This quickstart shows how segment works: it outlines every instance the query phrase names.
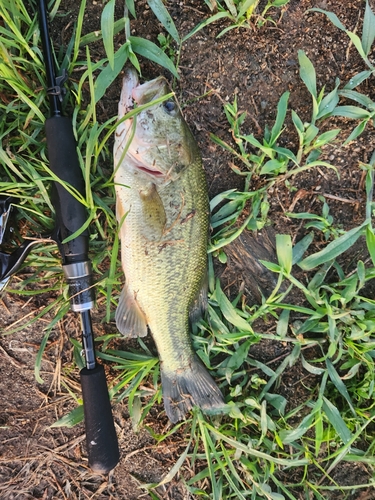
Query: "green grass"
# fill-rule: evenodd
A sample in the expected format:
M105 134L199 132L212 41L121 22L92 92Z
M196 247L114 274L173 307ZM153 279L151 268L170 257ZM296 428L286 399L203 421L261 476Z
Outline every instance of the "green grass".
M225 247L245 229L259 230L269 223L269 190L277 183L288 183L291 178L316 167L336 169L322 159L325 146L341 146L339 129L321 130L329 116L343 116L353 120L353 131L343 142L356 141L365 128L373 126L375 104L357 88L375 72L368 56L374 40L373 14L366 3L362 36L346 31L364 62L365 69L345 84L338 81L331 93L317 88L315 69L303 50L299 52L301 85L305 85L311 96L311 117L305 123L289 105L289 92L280 97L274 125L259 139L243 131L246 114L239 112L238 102L228 103L224 110L235 141L231 145L212 135L212 140L234 155L235 171L244 178L244 192L229 190L211 200L213 235L209 250L209 281L210 295L207 316L195 327L193 342L197 353L214 374L227 398L227 415L206 417L197 410L162 436L148 429L158 443L182 431L186 437L186 447L162 484L168 483L177 475L197 498L299 499L313 493L316 499L326 499L327 492L339 489L345 495L374 483L344 487L336 484L332 474L341 463L363 463L374 473L374 413L375 301L366 295L366 286L375 276L375 238L372 225L374 158L362 166L366 174L367 201L364 222L348 231L336 227L326 200L322 198L322 214L293 213L285 215L305 221L306 228L322 235L328 244L319 252L305 256L314 239L312 231L293 247L289 235L276 235L277 263L262 262L278 279L272 295L249 308L240 296L230 302L213 273L213 258L226 262ZM101 124L97 118L95 104L104 98L108 86L116 79L126 60L139 67L138 55L147 56L178 76L176 68L164 52L150 41L129 35L130 17L135 15L133 3L128 0L125 18L114 22L114 0L108 1L103 9L101 32L82 36L85 2L81 4L75 34L64 53L55 54L59 65L80 76L69 82L69 93L63 106L72 114L86 186L85 204L90 225L90 255L95 273L97 298L105 304L105 321L110 321L119 293L122 273L118 258L117 224L115 219L111 143L116 116ZM36 19L28 13L20 1L3 0L0 7L0 52L1 164L0 193L12 194L17 201L17 217L23 228L12 236L14 245L23 237L48 234L53 229L53 211L48 188L53 178L47 163L43 125L49 109L44 88L45 78ZM142 426L150 408L161 399L158 361L140 339L139 349L117 350L115 328L112 334L98 338L98 355L117 374L110 390L113 402L127 401L134 430ZM53 309L55 320L46 327L36 362L36 378L41 381L40 364L51 330L68 310L69 303L56 245L44 240L25 263L36 271L22 283L11 282L6 293L32 296L50 289L58 297L36 317L3 333L10 335ZM288 400L276 390L284 373L298 362L312 378L304 400L295 408L288 408ZM148 2L159 21L168 28L162 46L176 56L182 43L214 18L209 16L186 37L181 39L161 1ZM217 2L221 19L228 19L228 29L256 15L255 2L226 2ZM283 342L286 352L272 365L260 362L248 354L252 346L267 340ZM340 258L361 237L365 239L371 259L359 263L347 274L340 264ZM278 146L286 134L285 121L289 112L299 141L295 150ZM54 425L73 425L82 418L81 400L73 394L78 403L77 409ZM91 43L103 39L106 58L93 62L90 57ZM127 42L115 53L113 39L121 28L126 30ZM72 339L76 369L82 366L79 340ZM254 179L261 177L264 181L261 191L250 190ZM330 13L323 12L339 29L345 30L339 20ZM155 499L157 485L142 485ZM291 290L298 292L298 306L289 299ZM340 105L341 98L354 100L355 106ZM194 476L184 468L187 459ZM237 223L247 209L241 225Z
M231 23L221 31L217 37L220 38L232 30L239 28L243 28L252 30L255 27L259 28L268 22L277 25L277 21L275 21L275 13L282 17L282 8L288 4L290 0L266 0L261 9L259 0L205 0L205 2L213 13L213 15L203 20L193 30L184 40L204 27L219 20L226 20Z

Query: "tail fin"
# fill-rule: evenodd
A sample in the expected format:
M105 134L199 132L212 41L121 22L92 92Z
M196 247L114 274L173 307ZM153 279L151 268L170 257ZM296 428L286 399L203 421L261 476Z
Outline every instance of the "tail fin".
M203 412L219 412L224 409L225 403L221 392L213 379L199 359L194 357L189 367L179 373L167 371L161 363L161 375L164 405L167 415L173 424L185 418L186 413L196 405L201 408Z

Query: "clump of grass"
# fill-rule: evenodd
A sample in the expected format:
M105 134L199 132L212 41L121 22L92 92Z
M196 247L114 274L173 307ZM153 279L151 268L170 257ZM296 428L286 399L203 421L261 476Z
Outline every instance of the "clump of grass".
M272 23L276 25L274 18L268 14L269 10L284 8L288 4L290 0L267 0L262 9L258 9L260 2L259 0L204 0L210 9L215 12L212 16L200 22L185 39L194 34L204 27L219 20L228 20L231 24L220 32L217 39L223 36L231 30L239 28L253 29L261 27L268 22Z

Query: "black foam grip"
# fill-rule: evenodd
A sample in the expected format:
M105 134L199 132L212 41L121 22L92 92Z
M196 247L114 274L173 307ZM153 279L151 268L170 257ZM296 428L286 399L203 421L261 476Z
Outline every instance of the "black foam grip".
M53 116L45 121L45 126L48 150L48 156L51 170L63 181L76 189L80 194L84 195L85 191L84 181L77 154L76 143L73 132L71 120L67 117L61 116ZM80 229L87 219L87 214L84 205L79 201L59 182L55 182L52 199L56 213L56 219L61 241ZM63 245L62 251L63 257L66 257L68 261L74 261L77 256L86 255L88 250L88 241L87 232L84 232L78 237Z
M89 370L85 368L80 371L83 398L87 448L89 465L92 470L97 473L107 473L115 467L119 460L119 450L117 436L115 430L104 370L103 366L98 364L94 369Z

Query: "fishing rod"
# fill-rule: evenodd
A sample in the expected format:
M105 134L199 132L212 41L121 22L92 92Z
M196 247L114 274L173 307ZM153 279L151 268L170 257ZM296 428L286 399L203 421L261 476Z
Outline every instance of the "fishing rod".
M45 0L38 0L39 24L42 42L47 84L47 90L50 106L50 117L46 119L45 126L49 164L52 171L61 181L52 183L52 202L55 209L56 223L53 238L58 245L62 260L62 266L69 289L72 310L80 314L83 348L86 365L80 372L80 377L83 399L87 449L89 466L95 472L108 473L119 462L119 451L107 386L104 367L96 362L93 331L90 312L95 301L91 263L88 257L89 239L87 230L78 233L87 220L86 208L63 185L68 185L84 197L85 185L78 158L71 120L62 113L62 103L65 92L63 85L68 76L65 70L60 77L56 77L48 26L47 9Z

